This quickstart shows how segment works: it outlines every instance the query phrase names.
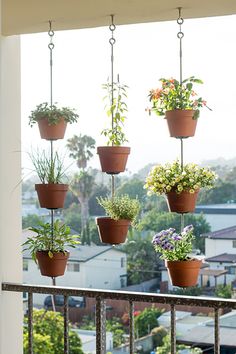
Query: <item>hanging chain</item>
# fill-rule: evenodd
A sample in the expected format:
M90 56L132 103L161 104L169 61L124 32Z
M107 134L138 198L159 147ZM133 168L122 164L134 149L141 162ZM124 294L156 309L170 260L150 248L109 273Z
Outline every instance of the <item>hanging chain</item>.
M111 32L111 37L109 40L109 41L111 48L111 104L112 108L111 112L112 124L112 131L114 127L114 112L113 108L114 102L114 46L116 42L115 38L114 37L114 32L116 28L115 24L114 23L114 15L111 15L111 23L109 27L109 29ZM115 177L113 174L111 177L111 193L113 199L115 192ZM112 141L112 146L114 145Z
M50 106L52 110L53 102L53 62L52 57L54 46L53 40L54 32L52 29L52 21L49 21L49 29L48 34L50 38L50 42L48 45L48 46L50 53ZM51 209L51 232L52 246L54 242L54 211L55 210ZM53 164L53 142L51 139L50 143L51 153L51 168ZM52 281L54 282L53 278Z
M182 80L183 82L182 75L182 40L184 36L184 33L182 31L182 26L184 22L183 18L181 16L181 7L178 8L179 14L179 16L177 20L177 24L179 25L179 33L178 31L177 36L179 39L179 56L180 62L179 66L180 72L180 83L182 86Z

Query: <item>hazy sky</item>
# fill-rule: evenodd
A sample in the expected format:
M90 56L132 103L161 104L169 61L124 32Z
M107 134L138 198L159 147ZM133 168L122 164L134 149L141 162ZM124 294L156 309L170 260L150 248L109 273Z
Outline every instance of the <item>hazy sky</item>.
M128 170L134 172L151 162L161 163L179 158L180 142L169 136L165 120L154 115L149 117L145 111L148 104L147 96L150 89L159 86L159 78L179 77L179 43L177 38L178 26L176 21L169 22L122 26L117 26L114 34L116 39L115 50L115 72L120 74L120 80L129 86L128 99L129 112L125 130L132 150L128 164ZM196 88L212 109L212 112L202 109L198 124L196 136L185 141L185 161L199 162L205 159L213 159L219 157L231 158L236 156L236 145L235 138L236 126L235 122L236 116L236 16L191 20L185 20L183 26L183 78L194 76L203 80L205 84ZM104 28L56 32L54 38L55 47L53 55L54 70L53 91L54 102L76 108L80 116L78 123L67 128L66 139L75 134L86 134L95 138L98 145L104 145L104 138L100 136L100 131L107 126L108 120L103 108L104 104L102 99L104 95L101 84L105 82L110 74L110 47L109 43L110 33L108 27ZM40 139L37 127L32 128L28 127L28 114L38 104L49 100L49 52L48 47L49 39L47 33L22 36L22 137L23 167L27 167L28 163L25 158L31 146L48 147L48 143ZM99 167L98 158L96 154L92 162L93 167ZM64 142L60 140L55 144L63 150Z

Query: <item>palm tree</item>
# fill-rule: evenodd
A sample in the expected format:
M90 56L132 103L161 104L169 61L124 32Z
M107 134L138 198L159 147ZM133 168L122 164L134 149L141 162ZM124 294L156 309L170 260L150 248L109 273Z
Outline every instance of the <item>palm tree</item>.
M87 167L88 162L93 156L92 150L95 149L95 140L91 137L86 135L82 135L80 134L79 136L75 135L71 138L67 140L67 147L70 151L70 152L69 156L76 160L77 164L77 166L81 169L86 169Z

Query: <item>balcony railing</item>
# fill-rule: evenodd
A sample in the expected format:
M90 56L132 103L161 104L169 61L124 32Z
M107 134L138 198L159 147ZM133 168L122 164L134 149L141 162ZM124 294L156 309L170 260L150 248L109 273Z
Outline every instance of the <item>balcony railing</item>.
M105 299L118 300L124 300L129 302L129 338L130 354L135 354L134 343L134 302L147 302L155 304L165 304L170 305L171 311L171 354L176 354L176 305L206 307L214 309L214 354L220 354L220 331L219 320L220 310L225 308L236 309L236 300L230 299L223 299L215 298L179 296L166 294L140 293L133 293L121 291L98 290L92 289L83 289L53 286L24 285L12 283L2 283L2 291L28 293L28 328L29 354L33 354L33 293L57 295L64 295L64 353L69 354L68 327L69 322L68 299L69 296L80 296L94 298L96 301L96 354L106 354L106 328L105 324L106 318L106 310Z

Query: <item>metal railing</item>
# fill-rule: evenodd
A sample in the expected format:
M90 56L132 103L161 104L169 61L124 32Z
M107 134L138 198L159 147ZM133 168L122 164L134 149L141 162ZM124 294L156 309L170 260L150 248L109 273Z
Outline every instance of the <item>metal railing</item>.
M106 328L105 324L106 318L106 310L105 299L129 301L129 338L130 354L135 354L134 341L134 302L144 302L156 304L165 304L170 305L171 311L171 354L176 354L176 305L204 307L212 308L214 311L214 354L220 354L220 331L219 320L220 310L225 308L236 309L236 300L230 299L209 298L203 297L181 296L162 294L144 293L102 290L53 286L26 285L11 283L2 283L2 291L28 293L28 330L29 354L33 354L33 293L41 294L64 295L64 354L69 354L68 328L69 324L68 296L82 296L96 299L96 354L106 354Z

